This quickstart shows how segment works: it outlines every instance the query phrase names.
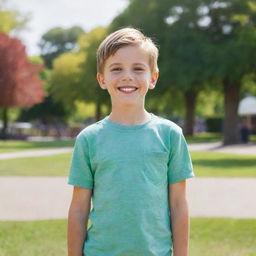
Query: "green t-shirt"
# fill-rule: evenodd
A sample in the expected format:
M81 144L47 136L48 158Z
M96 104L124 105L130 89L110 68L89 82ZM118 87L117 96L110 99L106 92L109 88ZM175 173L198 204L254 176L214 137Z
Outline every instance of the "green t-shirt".
M157 116L151 113L151 118L147 123L131 126L120 125L109 120L108 116L102 120L85 128L77 137L73 154L68 183L75 186L92 189L92 203L93 207L89 215L92 224L87 231L87 238L84 244L84 255L89 256L170 256L172 252L172 243L170 223L170 214L168 200L168 184L177 182L194 176L192 165L185 140L180 127L168 120Z

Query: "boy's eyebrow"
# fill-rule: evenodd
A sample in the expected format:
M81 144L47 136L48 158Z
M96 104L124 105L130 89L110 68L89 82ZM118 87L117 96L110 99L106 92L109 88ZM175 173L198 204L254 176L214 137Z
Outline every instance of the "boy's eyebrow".
M113 63L108 66L110 69L112 66L121 65L123 64L121 63ZM143 63L137 62L139 63L135 63L132 65L138 65L147 66Z
M139 63L141 62L137 63L134 63L134 65L138 65L147 66L143 63Z
M111 66L121 65L121 63L113 63L109 65L109 68L113 67Z

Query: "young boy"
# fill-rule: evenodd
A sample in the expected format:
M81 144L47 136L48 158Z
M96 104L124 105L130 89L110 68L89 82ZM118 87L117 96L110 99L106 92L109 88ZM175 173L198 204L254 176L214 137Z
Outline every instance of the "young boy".
M144 107L145 96L148 90L155 87L159 75L157 65L158 51L151 39L145 36L138 30L131 28L124 28L109 35L100 45L97 53L98 69L97 79L102 89L107 90L111 98L112 110L109 116L87 127L77 136L70 171L68 183L74 186L73 197L69 211L68 224L68 256L170 256L174 250L174 256L188 256L189 221L185 187L186 179L194 176L191 161L181 129L171 121L147 112ZM88 218L92 223L87 231ZM91 198L93 207L90 212Z

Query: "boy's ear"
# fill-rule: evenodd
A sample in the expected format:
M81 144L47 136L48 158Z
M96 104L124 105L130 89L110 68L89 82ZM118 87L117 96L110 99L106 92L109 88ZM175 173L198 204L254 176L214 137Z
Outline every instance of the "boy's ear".
M150 82L149 89L154 89L155 86L159 76L159 72L155 72L153 76L151 78Z
M102 89L106 89L105 81L103 75L104 74L98 73L97 74L97 79L99 84Z

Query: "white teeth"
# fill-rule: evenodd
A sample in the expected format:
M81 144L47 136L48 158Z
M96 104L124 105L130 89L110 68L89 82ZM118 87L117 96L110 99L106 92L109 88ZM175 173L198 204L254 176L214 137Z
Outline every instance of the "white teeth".
M130 92L134 91L138 88L128 88L122 87L124 88L119 88L121 91Z

